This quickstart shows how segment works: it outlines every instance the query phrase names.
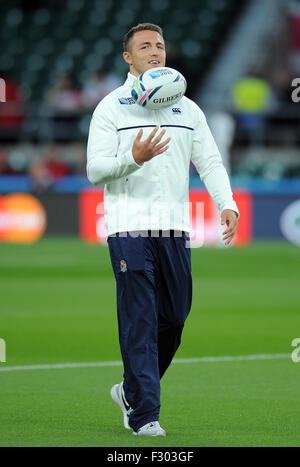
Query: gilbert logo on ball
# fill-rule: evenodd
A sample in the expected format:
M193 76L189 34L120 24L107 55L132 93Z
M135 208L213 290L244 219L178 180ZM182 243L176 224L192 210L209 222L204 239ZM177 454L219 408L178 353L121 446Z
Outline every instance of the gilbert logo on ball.
M178 103L185 93L187 85L184 76L178 71L174 69L166 67L156 67L148 70L141 74L134 83L131 94L134 101L139 105L150 110L158 110Z

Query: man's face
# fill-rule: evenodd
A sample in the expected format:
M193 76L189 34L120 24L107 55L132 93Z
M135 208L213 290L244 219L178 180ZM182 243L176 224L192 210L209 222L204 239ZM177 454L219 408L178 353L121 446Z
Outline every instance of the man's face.
M166 55L164 41L161 35L157 32L149 30L136 32L130 40L128 51L124 52L123 55L124 60L130 65L130 73L136 76L138 76L145 71L151 68L161 66L165 66L166 59Z

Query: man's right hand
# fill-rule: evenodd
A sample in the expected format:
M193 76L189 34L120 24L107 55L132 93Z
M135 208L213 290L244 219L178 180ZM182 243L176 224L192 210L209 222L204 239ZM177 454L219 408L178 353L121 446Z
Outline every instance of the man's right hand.
M145 162L150 160L154 157L165 152L169 148L168 144L171 139L170 137L161 143L160 142L166 131L167 130L162 130L158 136L152 141L159 128L157 125L150 134L146 140L142 141L141 140L143 134L143 130L141 128L133 144L132 150L132 154L137 164L141 165Z

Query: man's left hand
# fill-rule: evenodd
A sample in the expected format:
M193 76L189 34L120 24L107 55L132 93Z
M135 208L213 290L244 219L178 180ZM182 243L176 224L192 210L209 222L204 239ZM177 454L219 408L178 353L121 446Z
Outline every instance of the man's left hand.
M231 242L236 232L238 224L237 217L237 215L235 211L228 209L226 209L222 211L221 216L221 225L226 225L226 229L223 233L223 241L225 241L225 245L229 245Z

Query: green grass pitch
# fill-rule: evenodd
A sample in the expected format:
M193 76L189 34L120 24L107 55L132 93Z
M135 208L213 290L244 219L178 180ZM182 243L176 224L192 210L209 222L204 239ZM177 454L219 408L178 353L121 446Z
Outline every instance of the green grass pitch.
M288 357L279 359L201 362L172 364L162 381L160 422L167 432L167 438L137 438L123 428L121 413L109 397L110 386L122 380L122 366L113 366L15 371L0 371L0 446L278 446L299 446L300 397L299 393L300 365ZM74 238L57 239L45 238L33 246L0 244L0 338L6 339L7 363L0 363L0 370L8 366L120 360L115 301L115 285L107 248L85 244ZM175 358L188 358L208 356L232 356L266 354L292 354L292 339L300 336L300 249L285 243L255 243L245 248L216 249L204 248L192 249L193 289L193 306L185 327L181 346Z

